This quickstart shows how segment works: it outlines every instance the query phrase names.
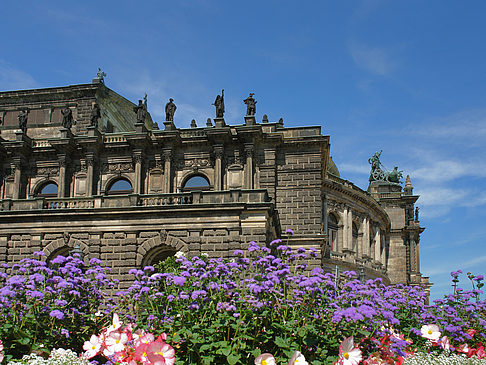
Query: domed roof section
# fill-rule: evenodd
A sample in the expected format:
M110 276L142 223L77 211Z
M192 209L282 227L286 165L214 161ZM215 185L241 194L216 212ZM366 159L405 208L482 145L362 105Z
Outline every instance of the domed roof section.
M335 176L340 177L340 174L338 169L331 156L329 156L327 171L329 173Z

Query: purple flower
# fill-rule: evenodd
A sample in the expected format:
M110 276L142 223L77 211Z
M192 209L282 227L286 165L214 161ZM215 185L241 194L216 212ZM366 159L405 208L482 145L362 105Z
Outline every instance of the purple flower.
M182 287L185 283L186 282L186 278L182 276L175 276L174 278L173 276L173 280L172 278L174 284Z
M56 310L51 311L49 314L51 317L56 318L60 320L63 320L65 316L64 317L64 313L59 310L56 309Z
M289 228L284 232L291 235L294 235L294 231L292 229Z
M144 271L148 271L153 272L155 271L155 268L152 266L145 266L144 269Z
M233 254L235 255L233 256L243 256L243 254L244 254L242 250L235 250Z

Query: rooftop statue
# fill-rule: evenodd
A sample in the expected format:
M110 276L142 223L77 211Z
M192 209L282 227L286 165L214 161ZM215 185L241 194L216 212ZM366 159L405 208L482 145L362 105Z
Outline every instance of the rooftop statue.
M250 93L248 98L245 99L244 102L247 106L247 116L251 116L255 115L256 109L256 105L257 101L253 98L254 93Z
M95 103L91 112L90 121L90 126L96 127L97 129L98 125L98 121L101 116L101 111L99 105L96 103Z
M97 77L98 80L99 78L100 83L104 83L104 77L108 75L100 69L102 68L98 68Z
M19 128L22 130L22 133L26 134L27 128L28 109L24 109L26 110L21 110L18 115Z
M223 118L225 110L224 101L224 88L221 95L217 95L217 96L214 103L211 105L214 105L216 108L216 118Z
M401 183L400 179L403 177L402 170L399 171L396 165L392 171L388 171L384 170L383 166L380 161L380 158L382 151L378 152L375 152L373 156L367 160L371 165L371 170L369 180L370 182L375 181L384 181L394 183Z
M62 124L63 128L70 129L74 123L72 112L72 110L68 107L67 107L63 109L62 108L61 112L63 116Z
M171 97L165 107L166 117L166 121L172 121L172 123L174 119L174 115L177 108L175 104L172 102L174 101Z
M145 121L147 111L146 110L145 106L142 101L143 100L139 100L139 104L135 107L133 108L136 115L137 123L144 123Z

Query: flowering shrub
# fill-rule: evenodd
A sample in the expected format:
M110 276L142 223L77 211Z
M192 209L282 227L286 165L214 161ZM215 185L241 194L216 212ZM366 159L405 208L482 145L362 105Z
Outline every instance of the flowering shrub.
M3 342L7 361L14 357L19 358L34 351L39 354L61 346L79 352L87 334L96 331L101 327L100 318L95 315L106 296L102 290L115 284L106 278L106 268L100 266L101 261L92 258L89 265L85 265L78 257L68 257L58 256L48 264L38 259L24 259L10 267L6 264L2 264L5 272L0 273L0 337ZM36 257L44 254L36 252Z
M267 247L251 242L247 253L237 249L232 260L181 256L168 259L158 267L159 273L152 267L130 271L136 279L127 291L120 292L111 316L96 317L104 298L103 289L115 285L105 277L106 271L96 259L86 266L77 258L57 257L48 268L42 261L27 259L0 274L0 336L5 348L7 360L33 351L39 354L61 345L79 352L84 348L86 357L103 356L113 363L127 363L131 365L196 364L320 364L354 365L399 364L445 353L461 353L462 357L448 357L449 361L486 358L486 302L480 299L483 277L467 274L474 287L468 291L457 287L459 272L452 272L454 293L426 306L426 294L420 287L403 285L385 286L380 279L359 282L354 272L344 272L347 280L336 286L337 278L319 268L307 269L308 256L316 256L316 250L292 249L277 239ZM109 314L111 307L103 306Z
M439 323L444 329L449 325L457 326L460 317L461 334L471 328L478 328L475 343L484 341L485 303L478 300L470 307L479 311L475 314L456 308L456 318L442 313L464 303L461 299L451 299L449 309L435 305L426 307L426 295L420 287L400 285L386 286L378 279L361 283L354 272L345 272L350 280L336 289L333 275L318 268L306 272L307 257L316 253L301 248L295 251L276 240L268 247L262 247L253 242L249 246L247 258L241 250L235 251L236 260L208 259L201 257L171 259L162 265L160 274L155 272L153 267L131 271L137 278L128 291L120 293L120 305L117 310L140 327L169 334L168 341L176 350L178 363L216 363L245 364L265 353L273 354L277 362L287 361L297 349L311 363L334 363L339 356L339 345L343 339L353 336L364 358L371 364L374 357L393 361L402 361L413 342L413 350L430 350L427 338L422 338L421 327L425 324ZM458 346L461 339L451 336L450 341ZM465 342L472 340L470 336L461 338ZM463 291L455 294L463 298Z
M103 329L102 333L98 336L92 335L89 341L84 342L83 349L85 350L84 357L89 359L99 354L106 358L112 363L124 363L134 365L141 363L146 365L150 364L159 365L173 365L175 361L175 353L173 348L164 342L166 335L164 334L155 339L154 335L141 330L134 331L133 324L129 324L122 329L122 324L116 312L113 317L113 323L108 327Z
M70 350L60 349L53 349L48 358L46 359L36 354L24 355L20 361L10 362L9 361L8 365L90 365L86 358L80 357L74 352Z

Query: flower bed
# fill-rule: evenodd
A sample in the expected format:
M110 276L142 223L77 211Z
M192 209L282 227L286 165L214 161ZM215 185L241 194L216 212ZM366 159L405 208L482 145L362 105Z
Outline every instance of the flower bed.
M87 267L77 258L57 258L50 267L38 260L28 259L9 269L9 274L2 274L3 287L0 291L0 337L3 341L7 361L33 351L40 354L59 347L68 348L80 353L84 344L85 356L103 356L117 362L166 364L258 364L287 363L290 359L298 364L390 364L422 361L420 356L436 356L448 352L476 359L485 357L484 348L486 337L486 304L480 297L483 277L468 274L474 287L469 292L455 287L454 293L430 306L425 305L426 297L421 288L401 285L386 286L378 279L361 283L353 272L346 272L348 280L336 286L336 278L318 268L307 270L306 259L315 252L302 249L294 251L278 240L265 247L251 242L247 252L235 251L235 260L178 257L169 259L157 268L149 267L131 272L136 279L127 291L119 293L115 303L107 304L103 290L116 284L106 279L106 269L95 259ZM102 304L106 311L102 317L99 312ZM454 272L453 281L460 273Z

